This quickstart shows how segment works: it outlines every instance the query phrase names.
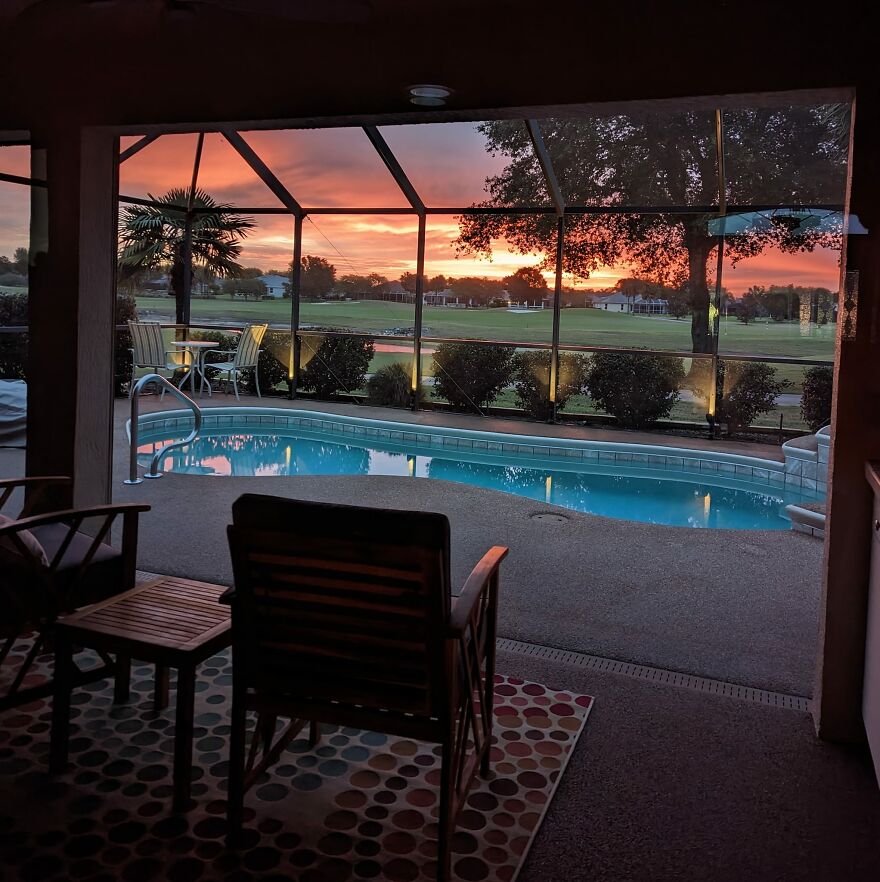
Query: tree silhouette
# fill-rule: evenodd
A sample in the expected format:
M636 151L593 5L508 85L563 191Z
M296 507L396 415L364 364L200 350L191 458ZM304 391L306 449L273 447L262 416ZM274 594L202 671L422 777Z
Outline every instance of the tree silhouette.
M716 215L698 208L718 204L719 193L713 113L694 111L670 114L638 114L542 120L539 125L567 206L652 208L638 213L572 214L567 215L562 269L584 279L599 268L628 262L639 276L684 289L690 300L693 351L713 352L708 276L721 238L710 233L709 223ZM846 108L822 107L749 108L724 113L726 194L729 204L802 206L843 202L847 159L840 146ZM488 151L508 158L503 171L485 181L488 199L479 205L497 207L547 204L546 182L522 122L494 121L479 125ZM554 267L557 222L553 214L462 215L456 247L460 253L491 258L493 239L504 238L515 252L542 254L545 270ZM837 244L840 235L823 227L810 227L790 218L780 218L725 239L725 254L732 264L774 246L788 253ZM693 214L680 211L694 205Z
M520 267L511 275L504 278L502 282L512 300L527 301L540 299L547 295L548 291L547 282L537 267Z
M737 304L737 319L744 324L748 324L760 315L762 311L761 301L761 297L763 290L760 286L752 286L747 291L739 300Z
M170 286L176 300L176 323L188 322L189 308L186 295L190 288L194 266L203 266L219 277L237 276L243 270L238 261L241 250L239 242L256 226L250 219L231 213L231 206L218 203L204 191L196 190L193 195L193 208L209 210L190 213L189 218L186 207L189 195L188 189L175 188L157 198L148 193L149 200L160 204L152 206L131 206L123 211L120 222L118 262L124 278L127 271L136 272L170 264ZM191 231L191 258L188 265L185 253L186 230L188 225Z
M329 293L333 290L336 283L336 267L327 260L319 256L307 255L302 258L302 267L300 283L301 297L306 300L317 300ZM292 272L292 262L287 271Z

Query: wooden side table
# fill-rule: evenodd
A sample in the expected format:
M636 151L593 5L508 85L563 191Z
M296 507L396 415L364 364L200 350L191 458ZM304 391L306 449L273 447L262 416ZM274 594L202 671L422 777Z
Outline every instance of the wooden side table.
M76 645L118 654L115 701L128 700L129 659L133 658L157 664L157 707L167 701L167 668L177 668L177 684L173 781L175 810L183 810L189 803L192 772L192 747L196 665L231 644L230 609L218 601L226 587L174 577L163 577L63 618L57 622L54 691L51 736L50 769L57 772L66 769L68 758L70 703L73 680L72 646Z

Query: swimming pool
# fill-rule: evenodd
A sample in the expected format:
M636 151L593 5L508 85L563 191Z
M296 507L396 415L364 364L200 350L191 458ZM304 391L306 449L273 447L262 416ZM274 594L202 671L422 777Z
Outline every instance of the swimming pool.
M301 411L261 408L206 408L201 435L190 445L168 451L159 464L161 471L208 476L381 475L448 480L506 492L595 515L686 527L730 529L790 529L784 505L821 499L823 494L797 487L786 487L783 463L749 457L668 447L585 441L457 430ZM145 466L153 453L167 443L186 437L192 422L186 411L147 414L140 419L139 453Z

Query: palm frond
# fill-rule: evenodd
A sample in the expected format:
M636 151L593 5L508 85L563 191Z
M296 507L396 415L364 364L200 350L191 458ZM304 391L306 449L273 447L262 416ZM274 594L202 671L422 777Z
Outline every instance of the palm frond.
M176 187L159 196L147 193L153 205L127 207L121 214L119 228L119 263L129 267L154 268L174 260L183 244L187 225L187 208L190 194L187 188ZM204 190L196 189L192 199L193 209L208 209L194 212L190 223L193 263L207 268L221 276L235 275L241 268L238 262L241 251L239 243L256 225L253 219L235 214L232 205L218 202Z

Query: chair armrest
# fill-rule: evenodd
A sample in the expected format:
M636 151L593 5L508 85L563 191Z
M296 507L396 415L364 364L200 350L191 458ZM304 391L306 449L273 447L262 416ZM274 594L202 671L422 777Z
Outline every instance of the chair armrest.
M40 485L55 484L71 484L72 478L65 476L33 476L29 477L0 479L0 491L8 487L12 489L19 487L35 487Z
M237 350L206 350L204 354L204 358L207 358L208 355L215 354L226 356L234 356L236 351Z
M474 568L466 580L461 593L456 599L451 611L448 626L449 636L457 637L463 634L470 620L476 605L485 590L497 584L494 579L502 562L509 552L509 548L501 546L494 546L488 550Z
M81 579L118 515L123 516L123 532L121 545L123 589L134 587L136 566L138 513L151 509L149 505L141 503L123 503L57 511L20 519L0 528L0 538L9 535L13 542L35 570L39 572L42 566L23 544L16 534L22 531L53 524L64 524L68 531L49 563L49 572L55 572L60 565L76 533L84 520L99 517L103 518L103 522L91 538L90 546L79 565L74 581L67 589L67 595L71 594L74 586ZM62 607L68 601L62 601Z
M165 351L166 361L166 365L169 363L173 363L173 359L169 360L168 356L173 356L181 359L180 367L186 367L192 363L193 357L192 350L185 348L178 349Z
M5 526L0 526L0 536L19 531L23 529L31 530L36 527L76 520L82 521L94 517L133 514L149 511L151 506L144 503L119 503L121 504L96 506L77 509L69 509L42 514L19 519Z

